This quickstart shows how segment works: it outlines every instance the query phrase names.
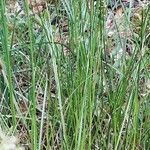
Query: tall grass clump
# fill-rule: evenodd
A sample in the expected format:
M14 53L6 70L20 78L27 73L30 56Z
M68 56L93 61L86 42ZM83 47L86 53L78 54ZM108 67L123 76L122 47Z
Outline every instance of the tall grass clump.
M149 29L150 9L146 6L141 12L137 28L134 27L135 23L131 20L132 16L131 2L127 8L121 3L123 14L119 10L115 10L115 15L113 19L113 28L108 28L108 19L111 12L107 7L108 3L101 0L96 2L83 0L70 1L66 0L59 1L43 6L47 7L42 12L34 13L35 8L38 11L40 7L30 5L27 1L23 1L23 8L24 14L23 16L17 11L12 19L7 16L5 0L0 0L1 19L0 30L0 52L2 61L0 61L0 91L1 105L0 126L6 131L20 138L20 143L24 148L37 150L38 149L73 149L77 150L88 149L149 149L150 122L149 100L150 82L149 70L150 66L149 55ZM55 19L56 25L52 23Z

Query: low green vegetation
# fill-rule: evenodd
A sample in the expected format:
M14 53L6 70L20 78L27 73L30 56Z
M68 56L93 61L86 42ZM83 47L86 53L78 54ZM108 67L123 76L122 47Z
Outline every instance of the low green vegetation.
M36 14L32 12L32 8L24 0L22 11L15 12L11 16L7 11L5 1L1 0L0 3L0 101L0 126L2 130L0 134L0 140L4 137L4 133L10 136L15 136L20 140L16 143L16 149L20 146L26 149L38 150L43 149L85 150L86 149L118 150L122 149L133 150L143 149L146 150L150 149L150 47L150 9L149 4L140 7L140 13L131 7L122 6L113 10L108 10L106 1L99 1L95 4L93 1L79 0L71 1L63 0L59 3L49 4L43 11ZM4 145L1 140L0 145Z

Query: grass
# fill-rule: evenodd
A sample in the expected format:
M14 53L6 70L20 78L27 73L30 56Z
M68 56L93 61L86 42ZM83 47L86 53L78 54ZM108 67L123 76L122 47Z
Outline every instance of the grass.
M26 148L35 150L39 149L73 149L77 150L88 149L144 149L146 150L150 148L150 113L149 109L150 103L150 85L149 36L149 26L150 12L149 7L145 7L142 11L141 17L137 28L132 28L135 24L130 20L132 13L132 8L123 6L124 10L124 14L120 19L120 15L113 18L113 29L109 28L107 24L108 20L107 16L109 12L104 1L98 1L95 6L92 2L89 5L86 0L70 1L65 0L58 3L52 8L52 5L39 15L30 15L31 11L25 0L24 5L25 16L21 19L19 13L15 13L14 17L10 18L6 13L6 5L4 0L0 0L1 21L0 26L0 52L1 56L0 69L1 72L0 77L0 107L1 111L0 116L0 125L3 131L7 134L17 136L20 140L20 145ZM51 25L51 21L54 15L58 14L60 18L65 18L64 14L60 13L61 4L67 13L68 32L66 33L54 25ZM127 52L127 45L129 45L129 52ZM51 14L49 9L53 9ZM108 36L110 32L112 35Z

